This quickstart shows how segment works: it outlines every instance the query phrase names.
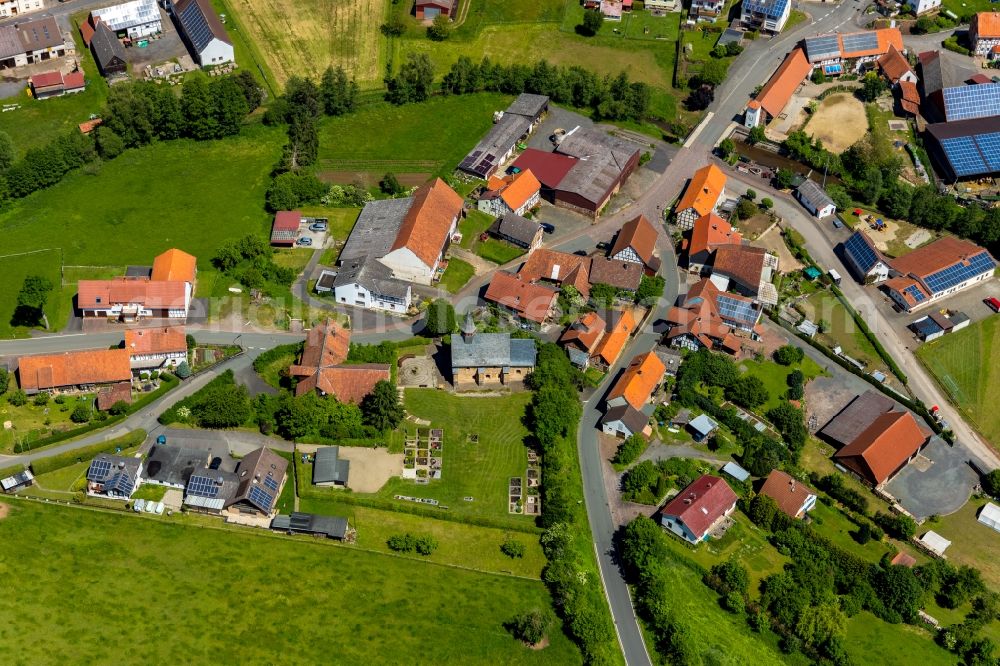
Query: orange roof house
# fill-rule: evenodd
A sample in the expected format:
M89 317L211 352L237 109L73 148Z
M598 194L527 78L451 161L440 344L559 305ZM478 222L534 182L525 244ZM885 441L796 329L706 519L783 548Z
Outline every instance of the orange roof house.
M606 334L594 351L594 360L606 366L611 366L618 360L628 340L636 328L636 322L631 308L618 311L613 311L609 317Z
M742 235L725 220L714 213L709 213L698 218L695 222L687 239L683 242L682 247L689 270L693 271L699 271L710 262L713 253L717 247L724 245L738 245L742 243Z
M877 46L873 48L854 50L852 51L845 48L846 38L860 33L841 33L838 35L841 49L841 57L845 59L851 59L886 54L890 48L895 48L898 52L904 49L902 36L899 28L883 28L874 31L877 39Z
M920 97L917 85L914 81L901 80L898 85L900 105L905 112L915 116L919 115Z
M811 72L812 67L801 48L795 48L787 56L758 94L755 100L770 118L778 117L790 100L795 90Z
M154 259L151 280L156 281L179 281L191 284L195 282L196 268L196 257L175 248L166 251Z
M690 229L697 218L712 212L725 195L726 176L718 167L713 164L700 169L694 173L686 190L676 207L677 225L684 229Z
M512 212L520 215L538 203L541 184L529 168L514 174L503 177L491 176L487 182L486 191L480 198L480 209L497 216L501 215L507 212Z
M100 311L109 310L119 306L138 305L151 310L175 310L187 309L188 284L180 281L166 281L156 282L140 279L116 278L112 280L81 280L78 284L77 306L86 314L88 310Z
M187 349L186 336L184 327L161 327L150 329L127 329L124 334L125 346L131 356L156 355L181 352L186 354Z
M901 412L891 411L878 416L863 432L834 455L834 459L845 467L849 468L863 480L874 486L881 486L909 463L927 441L928 435L918 425L911 412Z
M964 289L980 281L991 278L996 268L996 262L987 250L967 240L951 236L944 236L907 254L890 261L890 267L894 277L883 283L883 287L894 301L907 310L925 306L958 290ZM962 282L937 277L948 269L964 275Z
M549 315L559 293L550 287L531 283L513 274L503 271L498 271L493 277L484 296L485 300L495 303L511 311L523 319L538 323L544 322Z
M584 298L589 298L590 289L589 270L590 258L549 249L541 248L531 254L516 275L525 282L549 281L560 285L567 284L575 287Z
M350 331L329 319L325 324L314 327L308 333L299 363L289 367L289 374L299 378L296 388L296 395L303 395L311 391L317 391L322 395L334 396L340 402L357 404L374 389L376 382L390 380L390 367L385 364L362 364L340 365L347 359L350 343Z
M621 228L611 249L608 254L609 258L642 264L649 272L655 272L659 269L660 261L654 254L658 237L658 230L644 215L640 215L625 223Z
M1000 13L993 11L976 13L971 19L968 34L969 41L972 46L973 55L985 56L991 53L997 53L998 40L1000 40Z
M430 270L436 267L442 255L463 208L463 199L440 178L436 178L430 183L421 187L414 193L413 202L403 220L389 253L382 260L393 269L398 262L393 260L393 255L400 250L407 250L411 253Z
M912 82L916 83L916 76L910 67L909 63L906 59L895 46L890 45L887 52L878 59L878 65L884 76L894 85L901 81L904 77Z
M30 394L46 390L70 388L78 386L130 381L132 377L128 351L124 349L110 349L66 352L58 354L30 356L21 357L18 362L18 372L20 388Z
M627 404L640 411L649 400L653 392L663 378L666 368L664 364L653 351L635 357L612 387L607 397L607 407L615 407Z
M572 348L584 353L589 357L605 334L605 321L595 312L587 312L569 325L559 338L559 344L567 348Z

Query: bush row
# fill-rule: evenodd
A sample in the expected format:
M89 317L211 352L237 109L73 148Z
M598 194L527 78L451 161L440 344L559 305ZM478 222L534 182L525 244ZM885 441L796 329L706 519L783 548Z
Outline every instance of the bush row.
M100 442L52 456L36 460L31 463L31 469L36 476L67 467L89 459L101 453L110 453L119 448L123 450L138 446L145 440L147 434L145 430L139 429L117 438Z

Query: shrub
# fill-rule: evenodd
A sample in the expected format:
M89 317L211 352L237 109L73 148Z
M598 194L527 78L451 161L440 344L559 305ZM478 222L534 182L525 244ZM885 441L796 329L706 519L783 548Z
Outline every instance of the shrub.
M907 540L914 536L917 530L917 526L914 520L908 516L900 514L891 514L879 512L874 518L875 522L890 535L901 540Z
M85 403L81 402L74 408L69 418L75 423L79 423L80 424L89 422L92 415L91 408Z
M191 376L192 372L189 365L188 365L187 361L182 361L176 368L174 374L180 379L185 379Z
M411 552L414 548L414 537L408 533L406 534L390 536L387 541L387 545L391 550L399 552Z
M35 395L32 401L34 405L38 406L42 406L46 405L49 401L50 397L48 393L43 391Z
M981 478L981 482L983 490L985 493L993 497L1000 496L1000 469L998 469L990 472Z
M785 366L789 366L801 362L804 358L804 351L799 347L792 345L784 345L773 352L773 359L778 363Z
M431 554L438 546L438 542L432 537L428 535L424 535L416 538L414 541L414 546L417 553L426 556Z
M549 611L536 610L516 616L505 625L515 638L529 645L535 645L541 642L545 635L546 631L552 620Z
M128 412L129 408L129 404L123 400L119 400L112 404L110 408L108 409L108 413L114 416L122 415Z
M512 559L522 559L526 551L526 546L521 542L508 535L507 535L500 547L501 552Z
M645 438L637 434L629 437L620 444L613 460L613 463L627 465L634 461L645 449L647 444Z
M16 407L22 406L26 404L28 400L27 394L22 389L18 389L8 394L7 399L8 403Z

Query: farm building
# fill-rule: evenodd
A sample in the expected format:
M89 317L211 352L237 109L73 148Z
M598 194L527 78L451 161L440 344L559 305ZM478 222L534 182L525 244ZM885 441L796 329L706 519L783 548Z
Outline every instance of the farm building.
M993 139L1000 131L1000 96L998 96L998 107L995 111L996 115L987 117L929 124L925 134L930 155L938 167L938 171L947 180L952 182L965 179L975 179L1000 173L1000 145Z
M500 216L489 229L489 233L500 239L527 250L532 251L541 245L543 230L540 224L534 220L530 220L514 213L508 213Z
M346 538L349 527L347 517L329 516L297 512L293 512L289 515L280 514L273 517L270 529L281 532L308 534L341 541Z
M347 487L350 469L350 461L339 457L339 446L324 446L316 449L312 475L312 484L319 486Z
M87 486L86 494L127 501L142 483L141 474L143 465L141 458L120 456L101 453L92 460L86 474Z
M683 230L691 229L697 219L715 211L717 207L725 198L725 187L727 179L724 173L716 165L710 165L700 169L694 173L683 195L675 209L677 226Z
M819 219L833 215L836 211L836 206L832 199L820 185L809 179L806 179L796 188L795 195L802 205L815 217Z
M461 336L452 336L451 353L451 366L452 380L456 388L467 386L506 386L519 384L534 370L537 352L534 339L512 339L509 333L478 333L471 317L467 317L462 327Z
M558 297L558 291L551 287L533 283L509 272L498 271L493 275L483 299L504 308L524 322L535 325L541 324L549 317Z
M704 540L735 508L738 497L723 479L712 475L704 475L679 492L659 513L660 524L690 543L697 544Z
M602 417L599 424L603 433L624 439L638 434L648 438L652 435L652 428L649 423L649 419L645 414L628 404L610 408Z
M641 264L628 261L612 259L607 257L594 257L590 259L589 278L592 284L607 284L622 292L629 292L634 294L639 288L643 275L643 269Z
M18 360L18 376L20 388L30 395L43 391L71 391L131 380L132 374L127 349L104 349L63 352L49 355L22 356Z
M655 255L658 236L658 230L645 216L641 214L623 224L616 237L615 241L608 253L609 258L618 261L625 261L641 265L646 275L654 275L660 268L660 259Z
M124 47L111 29L102 22L98 22L94 29L89 43L93 56L101 74L106 78L118 75L124 75L127 70L127 62Z
M797 88L811 72L812 68L802 48L797 47L788 54L758 94L747 103L744 115L744 125L750 128L767 125L771 120L780 116Z
M4 478L0 479L0 490L5 493L14 493L21 489L29 487L33 484L34 476L30 470L27 469Z
M275 215L272 225L270 240L271 246L286 247L293 247L297 239L299 230L302 220L302 215L300 211L279 211Z
M120 4L92 10L90 14L90 23L96 27L98 22L105 24L108 28L118 36L125 36L131 40L135 40L162 32L161 16L156 0L131 0Z
M818 497L816 492L782 470L775 469L768 476L759 493L773 499L780 510L791 518L803 518L808 511L814 508Z
M54 17L48 17L0 26L0 69L13 68L58 58L68 55L75 55L75 44L71 36L62 34Z
M390 381L390 367L386 364L357 364L341 365L346 361L350 343L350 332L331 319L309 330L299 362L289 367L289 374L298 378L295 393L299 396L315 391L324 396L334 396L339 402L359 404L363 398L371 392L379 381Z
M0 0L0 18L19 16L44 9L44 4L43 0Z
M834 455L834 461L848 470L864 482L874 487L881 487L906 466L919 452L929 439L930 433L921 428L911 412L898 410L893 401L877 392L869 390L853 399L820 430L817 435L839 449Z
M848 265L865 284L878 283L888 279L890 269L889 264L890 260L881 253L870 238L864 231L859 229L844 243L844 254Z
M486 189L479 197L477 206L479 210L498 217L512 213L519 216L524 214L536 206L539 202L541 185L529 169L511 175L502 177L490 176L486 185Z
M525 93L521 93L505 111L496 113L494 124L486 134L458 166L460 170L482 179L489 179L512 156L520 141L534 130L543 114L548 110L549 97Z
M890 266L892 277L884 283L883 287L891 298L905 311L910 312L922 308L993 277L996 266L996 262L987 250L969 241L949 236L945 236L891 261Z
M122 381L104 387L99 390L96 397L96 406L99 411L108 411L117 403L121 402L128 404L132 404L132 385L131 381Z
M545 248L540 248L531 254L519 270L517 276L523 281L531 283L540 282L552 283L557 286L569 285L575 287L583 298L589 298L591 281L589 276L590 258Z
M415 13L415 17L419 20L431 20L440 15L443 15L450 18L454 18L458 0L416 0L414 9Z
M624 405L630 405L637 410L641 410L646 403L650 400L665 372L665 366L653 351L638 355L632 360L612 386L607 396L606 403L608 408Z
M134 369L154 369L175 366L187 360L187 346L185 328L181 326L144 329L126 329L124 336L124 344L129 353L131 365Z
M973 54L979 56L993 55L995 47L1000 46L1000 13L991 11L989 12L979 12L975 14L970 22L968 32L968 40L971 45Z
M740 20L743 26L750 30L759 30L775 34L780 32L789 18L792 4L790 0L744 0L741 6Z
M174 0L172 11L179 27L179 31L199 66L206 67L235 61L233 44L231 39L209 0Z
M83 71L79 70L66 74L56 70L33 75L29 80L34 98L40 100L48 98L83 92L86 86Z

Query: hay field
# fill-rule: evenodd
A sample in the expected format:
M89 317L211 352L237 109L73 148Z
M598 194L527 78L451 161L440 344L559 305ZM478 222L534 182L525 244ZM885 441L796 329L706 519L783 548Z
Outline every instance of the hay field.
M390 0L228 0L231 9L236 12L244 29L258 46L278 82L282 84L292 75L304 75L318 79L327 66L341 66L360 82L380 81L384 70L385 57L379 28L385 19Z
M830 95L818 105L819 107L806 127L806 132L816 139L820 139L828 150L835 153L842 153L863 137L869 131L864 105L850 93Z

